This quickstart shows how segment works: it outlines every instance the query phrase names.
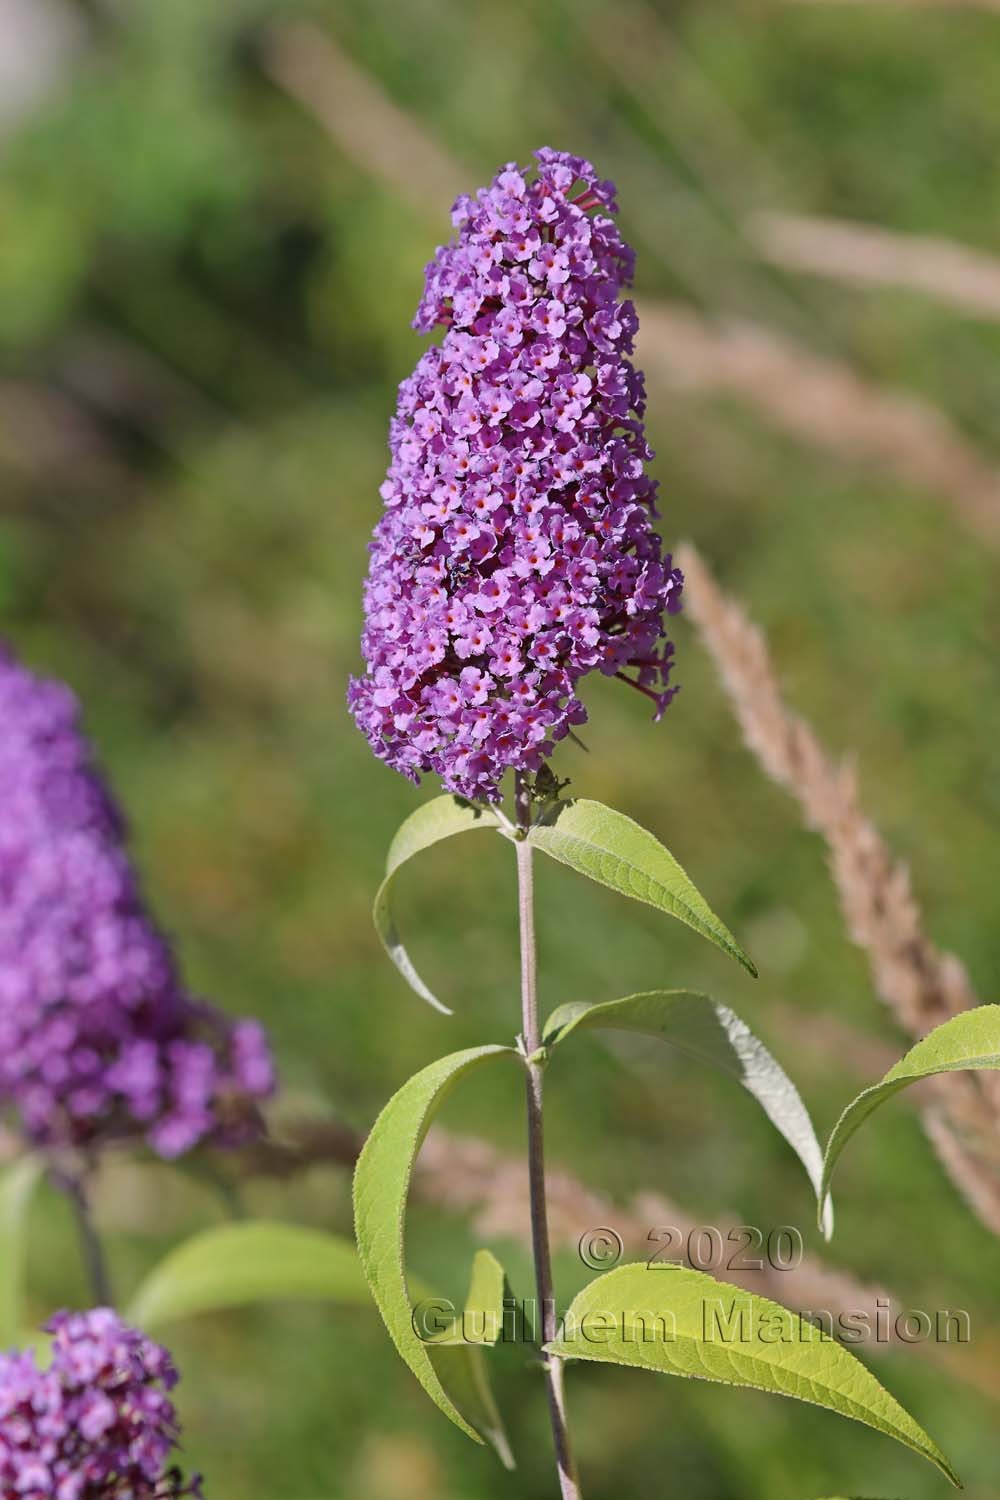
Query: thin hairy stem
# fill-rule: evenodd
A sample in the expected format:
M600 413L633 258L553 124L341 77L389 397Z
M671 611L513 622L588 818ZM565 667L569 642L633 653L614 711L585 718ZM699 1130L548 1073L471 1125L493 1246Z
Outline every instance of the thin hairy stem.
M543 1346L555 1339L557 1331L547 1214L543 1124L543 1066L537 1055L541 1046L537 998L537 969L534 924L532 848L523 836L530 826L531 810L530 796L523 776L516 776L517 823L523 837L516 842L520 932L523 1043L527 1070L526 1090L532 1244ZM576 1477L567 1424L561 1359L542 1354L562 1500L580 1500L581 1493Z
M96 1305L113 1306L113 1300L109 1272L102 1244L93 1219L85 1174L54 1165L50 1170L50 1180L66 1197L73 1211L87 1280Z

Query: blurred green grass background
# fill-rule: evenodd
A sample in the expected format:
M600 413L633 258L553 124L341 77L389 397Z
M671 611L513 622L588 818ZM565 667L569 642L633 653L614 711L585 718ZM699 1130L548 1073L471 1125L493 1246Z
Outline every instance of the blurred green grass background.
M510 1036L517 1024L513 869L503 847L440 848L399 885L400 910L419 962L457 1014L446 1021L410 996L377 948L368 913L389 837L422 794L375 763L344 709L345 678L357 667L361 587L395 391L423 344L408 328L425 262L448 231L448 207L406 163L422 136L454 194L543 143L591 155L621 187L623 229L640 250L637 296L758 323L881 386L934 404L987 469L1000 463L1000 329L919 294L794 276L762 263L744 227L758 209L835 216L997 251L1000 194L1000 18L982 11L869 4L484 3L480 0L3 0L0 58L8 96L0 118L0 628L32 664L70 680L127 807L151 899L180 942L191 983L229 1008L265 1019L281 1061L285 1106L332 1113L363 1129L409 1072L449 1049ZM984 999L997 997L1000 782L1000 602L996 551L939 486L910 484L845 440L836 453L782 433L739 400L650 378L650 419L668 539L690 538L767 629L787 697L833 748L857 755L866 804L911 868L936 940L962 954ZM844 1036L905 1045L844 933L820 845L742 747L711 664L682 616L676 629L682 695L657 729L638 698L600 680L589 693L588 755L564 749L555 766L580 792L615 804L662 835L760 963L757 985L685 930L550 868L539 873L539 931L545 1006L676 984L709 989L739 1009L791 1069L823 1133L866 1076L809 1018L836 1018ZM366 1313L284 1307L177 1327L187 1451L213 1500L426 1500L551 1495L542 1392L517 1355L503 1359L497 1384L521 1467L513 1480L436 1414ZM570 1397L590 1500L673 1494L699 1500L803 1500L828 1493L937 1497L945 1482L885 1439L807 1407L705 1386L579 1367ZM968 1308L975 1338L948 1371L919 1354L880 1360L880 1375L950 1453L976 1500L997 1495L998 1245L961 1204L903 1102L858 1141L840 1174L839 1232L827 1259L915 1306ZM642 1068L584 1042L550 1085L550 1156L614 1198L656 1188L711 1224L725 1207L762 1226L796 1222L817 1250L806 1186L747 1100L665 1054ZM147 1164L101 1201L120 1284L129 1285L168 1243L222 1212L215 1197L172 1170ZM349 1230L349 1189L342 1170L320 1166L291 1184L252 1184L250 1209ZM275 61L292 24L314 24L335 51L299 50L299 61L343 118L345 79L366 78L352 146L301 105ZM37 1315L83 1293L61 1207L38 1205L32 1275ZM458 1293L473 1240L462 1222L415 1209L413 1265ZM447 1123L522 1150L520 1092L501 1082L454 1097ZM525 1253L498 1241L522 1293L530 1286ZM567 1293L583 1271L561 1261Z

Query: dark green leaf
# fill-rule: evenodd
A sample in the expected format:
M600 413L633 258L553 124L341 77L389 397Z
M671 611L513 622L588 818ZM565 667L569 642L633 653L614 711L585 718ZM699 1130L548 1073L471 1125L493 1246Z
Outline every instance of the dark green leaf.
M470 1285L464 1308L464 1317L429 1345L430 1360L445 1391L466 1418L492 1445L506 1468L512 1471L516 1466L491 1386L485 1347L496 1343L503 1325L506 1278L502 1267L489 1250L480 1249L474 1258Z
M557 1009L544 1026L543 1041L549 1048L560 1044L575 1031L583 1029L616 1028L656 1037L686 1054L711 1064L736 1079L757 1100L774 1126L798 1155L818 1195L822 1176L822 1152L809 1116L798 1091L774 1057L730 1008L701 993L680 990L643 993L600 1004L570 1003ZM827 1199L824 1227L828 1237L832 1230L832 1203Z
M506 1469L513 1470L516 1464L490 1382L485 1350L477 1343L460 1345L431 1345L428 1351L431 1364L446 1395L470 1425L492 1446Z

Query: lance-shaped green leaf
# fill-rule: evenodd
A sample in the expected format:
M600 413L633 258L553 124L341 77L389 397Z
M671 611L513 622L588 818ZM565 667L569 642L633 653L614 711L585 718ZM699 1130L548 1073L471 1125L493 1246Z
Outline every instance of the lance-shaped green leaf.
M389 848L385 876L376 896L373 911L373 918L376 931L390 958L411 987L418 995L444 1014L453 1014L430 990L417 972L401 940L391 910L390 900L394 879L401 866L418 853L456 834L479 829L499 829L501 825L494 812L449 795L442 795L419 807L399 828Z
M464 1329L465 1340L494 1346L499 1339L503 1323L505 1298L509 1296L509 1288L503 1267L494 1254L486 1249L479 1249L474 1256L470 1285L465 1304L466 1323Z
M768 1118L799 1157L818 1196L820 1191L823 1164L822 1151L810 1118L797 1089L772 1054L729 1007L701 993L679 990L642 993L613 1001L595 1004L571 1002L557 1009L545 1024L542 1041L550 1048L563 1043L575 1030L613 1028L654 1036L690 1056L710 1064L734 1078L758 1101ZM829 1238L833 1222L832 1203L827 1195L822 1227Z
M202 1231L171 1250L147 1276L132 1300L127 1316L131 1322L148 1330L187 1317L276 1301L309 1300L372 1308L370 1289L355 1245L346 1238L312 1228L271 1221L246 1221ZM469 1342L453 1349L432 1350L431 1357L443 1385L470 1422L493 1444L505 1465L511 1464L509 1444L491 1391L481 1349ZM485 1267L475 1271L470 1295L478 1308L492 1305L492 1291ZM414 1286L419 1297L429 1296L426 1287ZM492 1311L488 1327L497 1326ZM484 1313L476 1313L481 1325Z
M428 1347L431 1362L446 1392L469 1422L489 1441L508 1470L516 1467L505 1428L492 1391L485 1348L496 1343L502 1331L507 1283L502 1266L489 1250L479 1249L474 1257L470 1285L461 1317L448 1329L432 1341Z
M898 1440L935 1464L957 1486L958 1478L935 1443L853 1354L810 1322L805 1315L691 1269L663 1264L622 1266L592 1281L572 1302L559 1337L547 1347L552 1354L741 1386L799 1399L848 1416Z
M33 1192L42 1174L43 1164L39 1157L25 1154L7 1166L0 1176L0 1350L10 1347L16 1342L24 1321L24 1295L27 1217Z
M431 1361L428 1345L416 1332L405 1270L403 1231L406 1201L415 1158L425 1134L437 1110L459 1080L482 1065L504 1057L521 1061L512 1047L486 1046L459 1051L429 1065L406 1082L380 1113L359 1156L354 1179L355 1230L358 1247L371 1292L399 1353L443 1412L477 1441L482 1441L446 1393Z
M936 1028L920 1041L888 1072L880 1083L862 1092L844 1111L833 1130L827 1147L823 1175L823 1188L828 1188L836 1164L848 1140L871 1113L886 1100L910 1084L942 1072L1000 1068L1000 1005L984 1005L961 1013Z
M244 1221L204 1230L172 1249L151 1271L134 1296L128 1317L144 1329L202 1313L280 1300L319 1300L370 1306L369 1290L355 1246L346 1238L312 1228L271 1221Z
M493 1345L498 1341L503 1325L504 1301L509 1291L503 1266L489 1250L479 1249L474 1256L469 1288L462 1313L455 1315L449 1327L436 1336L433 1341L436 1347L456 1345Z
M601 884L643 902L684 922L737 960L756 978L757 970L726 927L713 912L676 859L652 834L624 815L594 801L579 799L556 804L544 821L533 828L528 838L534 847Z

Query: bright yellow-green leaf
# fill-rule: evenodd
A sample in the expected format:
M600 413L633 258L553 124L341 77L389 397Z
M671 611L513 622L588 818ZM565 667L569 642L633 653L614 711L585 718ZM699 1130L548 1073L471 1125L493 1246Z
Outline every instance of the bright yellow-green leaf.
M984 1005L961 1013L933 1030L892 1067L880 1083L862 1092L843 1112L832 1133L827 1147L823 1173L823 1190L828 1189L835 1166L848 1140L871 1113L886 1100L910 1084L943 1072L973 1069L1000 1069L1000 1005Z
M248 1221L211 1228L178 1245L154 1268L135 1295L127 1314L130 1321L147 1330L190 1316L275 1301L312 1300L372 1308L371 1293L356 1246L344 1237L306 1227L270 1221ZM513 1467L509 1444L490 1386L482 1349L475 1343L458 1343L452 1348L430 1348L431 1361L444 1388L466 1418L488 1439L506 1466ZM471 1323L482 1325L483 1310L493 1305L497 1273L477 1256L469 1295L478 1311ZM499 1271L502 1304L503 1273L489 1252L481 1252ZM486 1325L491 1330L498 1325L492 1310ZM419 1297L428 1295L426 1287L413 1286ZM43 1348L49 1343L47 1337L38 1341Z
M468 1422L492 1446L506 1469L513 1470L516 1465L489 1378L486 1353L483 1347L474 1343L460 1345L431 1346L429 1350L430 1361L447 1396Z
M408 1188L417 1152L432 1118L459 1079L483 1065L503 1057L520 1062L515 1049L499 1046L486 1046L459 1051L429 1065L406 1082L379 1115L358 1160L354 1180L355 1231L359 1252L373 1296L399 1353L440 1408L467 1434L482 1441L445 1391L432 1363L427 1342L416 1333L405 1269L403 1229Z
M730 1008L701 993L677 990L642 993L614 1001L592 1004L572 1002L557 1009L545 1024L542 1041L551 1048L562 1044L575 1030L607 1028L621 1029L656 1037L690 1056L708 1063L735 1078L759 1103L770 1120L799 1157L818 1195L822 1174L822 1150L800 1094L775 1058ZM828 1237L832 1230L832 1204L828 1197L823 1225Z
M626 816L594 801L580 799L556 804L543 822L532 829L529 838L533 846L597 882L679 919L735 958L755 977L758 971L726 927L712 911L673 855L650 833Z
M507 1287L506 1277L502 1265L489 1250L479 1248L474 1257L469 1288L461 1315L456 1313L451 1325L433 1340L437 1346L460 1344L493 1345L497 1342L503 1325L504 1303Z
M311 1299L370 1306L370 1295L356 1249L349 1239L307 1227L271 1221L245 1221L207 1229L175 1247L150 1273L134 1297L128 1315L139 1327L149 1328L192 1315L271 1301Z
M856 1357L799 1313L695 1270L660 1263L622 1266L594 1280L573 1301L558 1339L546 1348L560 1357L610 1363L746 1387L804 1400L852 1418L896 1439L931 1461L957 1486L957 1477L939 1448Z
M400 867L416 854L453 835L478 829L499 829L501 825L492 810L478 807L454 796L442 795L421 806L405 820L396 833L387 855L386 874L375 898L373 918L376 931L390 958L411 987L420 997L445 1014L453 1013L428 988L417 972L401 940L391 911L390 900L394 879Z

